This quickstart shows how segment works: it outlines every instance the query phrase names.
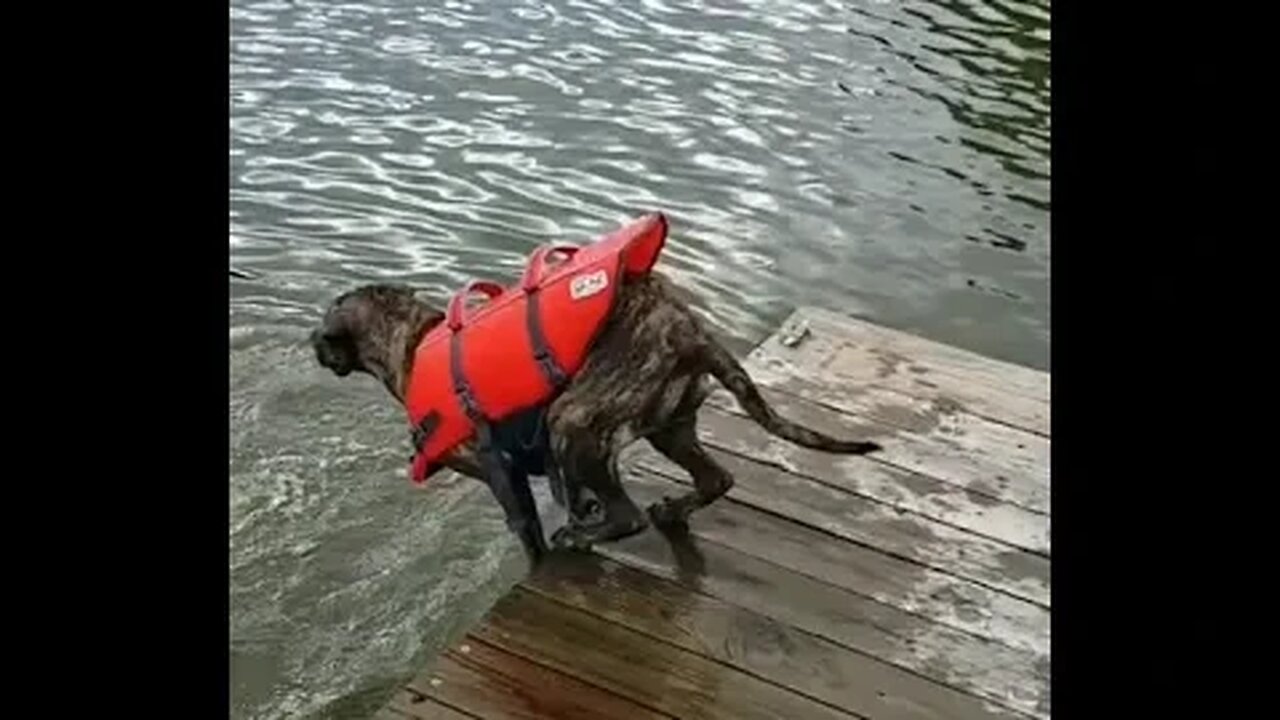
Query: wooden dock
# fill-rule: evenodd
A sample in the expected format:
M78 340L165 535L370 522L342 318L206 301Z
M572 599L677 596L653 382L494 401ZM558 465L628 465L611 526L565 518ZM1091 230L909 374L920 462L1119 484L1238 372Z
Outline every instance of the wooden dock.
M745 365L781 413L832 434L875 438L886 450L872 457L844 457L809 451L771 437L750 421L723 390L703 409L699 433L737 480L729 496L694 515L688 537L667 537L653 530L588 554L556 557L500 600L480 622L394 697L379 718L725 718L865 718L879 720L1049 718L1050 606L1049 375L808 307L749 355ZM628 490L641 506L688 488L688 476L640 442L625 461Z

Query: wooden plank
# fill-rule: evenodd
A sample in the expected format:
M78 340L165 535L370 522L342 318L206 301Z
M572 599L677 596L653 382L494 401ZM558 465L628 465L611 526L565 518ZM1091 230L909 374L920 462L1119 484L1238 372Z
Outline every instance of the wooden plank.
M841 455L807 449L772 436L748 418L728 394L716 394L700 415L699 434L704 443L872 499L1042 555L1049 555L1049 516L1003 499L1011 494L1027 503L1048 507L1047 468L1036 493L1029 480L1000 488L996 476L965 472L952 473L938 467L945 464L968 465L974 458L966 452L946 453L940 449L921 451L918 439L868 430L867 423L839 412L779 393L767 391L767 398L779 413L806 426L836 436L874 439L886 449L870 457ZM919 457L930 454L944 459L942 463L904 461L904 454ZM916 464L914 472L904 466ZM920 470L919 465L934 465Z
M890 506L717 449L708 450L736 478L728 497L747 505L773 513L840 537L1042 606L1050 607L1048 558L919 515L903 512ZM683 484L692 483L687 473L643 444L628 450L641 466Z
M690 522L690 531L697 536L726 546L890 606L964 632L1038 654L1047 654L1051 614L1043 607L987 588L822 532L733 500L723 499L698 511ZM627 481L630 494L642 505L686 489L663 477L642 471L633 471Z
M403 720L408 717L415 720L477 720L476 716L464 713L440 703L415 690L402 687L393 697L389 704L375 716L375 720Z
M615 561L677 582L700 593L706 594L952 687L1040 717L1048 717L1048 653L1037 653L975 636L791 569L723 544L706 529L706 518L694 522L693 538L672 544L655 532L648 532L598 548L597 552ZM868 558L850 554L847 571L831 579L843 582L863 581L870 594L894 592L885 588L903 579L877 575L884 565L861 565ZM752 522L738 525L750 534L759 528ZM942 591L931 602L950 601ZM965 604L956 601L957 612L967 613ZM761 544L772 543L773 537L763 537Z
M964 486L969 491L1016 504L1046 515L1050 513L1050 439L1030 432L961 412L942 400L926 401L896 392L866 387L857 387L828 380L787 376L754 361L744 364L768 400L782 406L794 404L802 414L807 408L832 410L844 416L851 427L874 433L886 449L875 459ZM733 397L720 389L709 398L709 405L741 413Z
M748 361L767 365L786 376L826 380L849 386L869 386L885 388L927 400L939 400L976 415L1049 436L1048 375L854 320L812 308L802 308L793 313L787 324L804 323L810 330L794 348L782 344L782 333L773 334L747 356Z
M961 412L942 400L925 401L898 393L871 388L842 385L834 381L789 376L756 363L748 363L747 367L767 398L781 406L791 405L821 414L824 409L834 411L845 418L843 424L870 434L886 448L873 459L965 487L966 491L1018 505L1047 516L1051 511L1051 441L1047 438ZM741 414L733 397L719 389L709 399L708 405Z
M556 556L523 583L526 588L644 634L732 666L782 686L862 716L884 720L953 720L1029 717L940 684L761 615L593 554Z
M883 326L818 307L802 308L803 316L817 327L829 328L831 332L839 334L852 344L881 348L898 355L910 358L911 362L937 366L939 371L951 375L966 382L1004 388L1047 403L1050 396L1049 373L1029 367L996 359L962 348L926 339L917 335Z
M636 718L640 720L668 720L670 716L656 712L575 678L502 651L491 645L472 639L466 639L444 653L433 667L412 682L408 688L424 697L450 705L478 718L507 718L522 720L595 720L599 718Z
M735 669L588 614L518 588L497 602L482 625L473 631L474 636L503 649L679 718L722 718L736 720L790 718L850 718L855 716L777 687Z

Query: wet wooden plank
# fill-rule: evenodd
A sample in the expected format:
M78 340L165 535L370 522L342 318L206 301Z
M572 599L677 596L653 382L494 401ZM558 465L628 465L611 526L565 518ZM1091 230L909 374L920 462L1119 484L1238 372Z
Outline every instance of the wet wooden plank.
M1026 476L1015 476L1019 482L1014 483L990 466L979 472L968 472L975 459L964 450L932 446L901 431L890 431L834 410L779 393L767 392L767 398L779 413L806 426L835 436L875 439L885 450L870 457L842 455L806 449L771 435L747 417L730 396L717 394L702 410L698 430L703 443L872 499L1045 556L1050 553L1047 468L1036 486ZM959 466L958 472L949 472L946 466ZM1040 513L1026 506L1042 506ZM923 463L910 460L922 457L928 458ZM1006 501L1011 497L1025 504Z
M796 405L794 412L829 409L845 417L844 423L874 434L886 449L874 459L961 485L969 491L1019 505L1042 514L1050 513L1050 440L1045 437L959 411L955 406L940 400L926 401L900 393L824 379L786 375L756 363L744 364L769 400L779 406ZM725 391L716 391L707 405L740 413L736 401Z
M598 549L598 553L618 562L680 583L688 588L767 617L954 688L1039 717L1048 717L1048 653L1037 653L967 633L820 579L723 544L720 532L706 530L706 523L695 522L691 538L674 544L652 531ZM850 558L847 570L830 579L845 583L862 582L871 595L897 592L890 587L910 578L889 576L899 569L890 569L884 578L876 574L886 568L863 557ZM950 603L959 614L979 613L979 608L966 602L961 592L950 598L945 585L929 601L936 604ZM804 569L817 572L830 567L826 565L807 565ZM761 544L773 543L773 537L764 537ZM751 523L737 526L753 532Z
M697 537L709 540L909 613L970 634L1038 654L1047 653L1050 630L1050 611L1037 605L955 577L807 527L731 499L723 499L698 511L690 521L690 531ZM642 505L661 497L682 492L686 489L666 478L643 471L633 471L628 492Z
M827 407L871 427L882 438L892 439L879 459L951 482L963 483L971 489L1046 514L1050 511L1051 438L969 414L943 398L925 400L888 389L849 383L815 374L802 378L756 360L743 364L768 397L777 397L778 402L796 401L816 407ZM710 398L709 405L736 411L737 404L727 392L718 391Z
M817 307L802 308L802 317L812 322L815 328L828 328L831 333L840 335L848 344L879 348L909 358L912 363L937 367L939 371L969 383L1005 388L1043 402L1049 402L1050 390L1048 373L1037 369L997 359L958 347L937 342L906 332L878 325L853 317Z
M388 704L375 716L375 720L404 720L408 718L416 720L479 720L476 716L464 713L435 701L419 692L406 687L399 690Z
M883 503L869 499L732 454L710 448L709 453L736 478L728 498L824 531L830 534L1045 607L1050 606L1048 558L919 515L903 512ZM638 460L641 466L683 484L692 484L686 472L647 447L634 447L627 453Z
M481 625L473 631L474 636L493 645L642 704L682 718L720 718L736 720L790 718L832 719L858 717L786 690L725 665L598 618L519 588L498 601Z
M526 588L588 612L596 616L732 666L782 686L866 717L887 720L984 720L992 718L1024 718L1029 717L924 678L867 655L857 653L828 640L650 574L597 556L584 554L555 557L524 583Z
M434 666L413 681L408 689L428 699L449 705L478 718L509 718L515 720L595 720L599 718L635 718L639 720L669 720L670 716L649 709L575 678L502 651L491 645L471 638L457 643L438 659Z
M772 366L788 376L829 379L846 384L878 386L928 400L942 399L970 413L1049 436L1049 376L1045 373L999 361L814 308L800 308L789 319L786 324L805 323L810 331L793 347L784 346L781 333L774 334L748 355L748 360Z

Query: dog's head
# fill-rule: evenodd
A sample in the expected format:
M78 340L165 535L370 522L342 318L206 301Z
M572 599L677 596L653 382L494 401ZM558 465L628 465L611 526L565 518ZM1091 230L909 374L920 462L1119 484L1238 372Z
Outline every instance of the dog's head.
M414 289L406 286L377 284L364 286L340 295L330 304L319 326L311 332L310 341L319 363L341 377L357 372L365 372L386 380L404 364L423 333L443 319L443 315L416 297Z

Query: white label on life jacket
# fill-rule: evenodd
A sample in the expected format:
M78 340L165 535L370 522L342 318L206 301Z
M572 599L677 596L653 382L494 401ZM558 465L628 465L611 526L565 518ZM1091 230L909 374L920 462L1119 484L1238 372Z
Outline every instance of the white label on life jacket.
M570 295L573 300L579 300L593 296L607 288L609 284L608 272L604 269L600 269L592 273L581 275L572 279L570 285Z

